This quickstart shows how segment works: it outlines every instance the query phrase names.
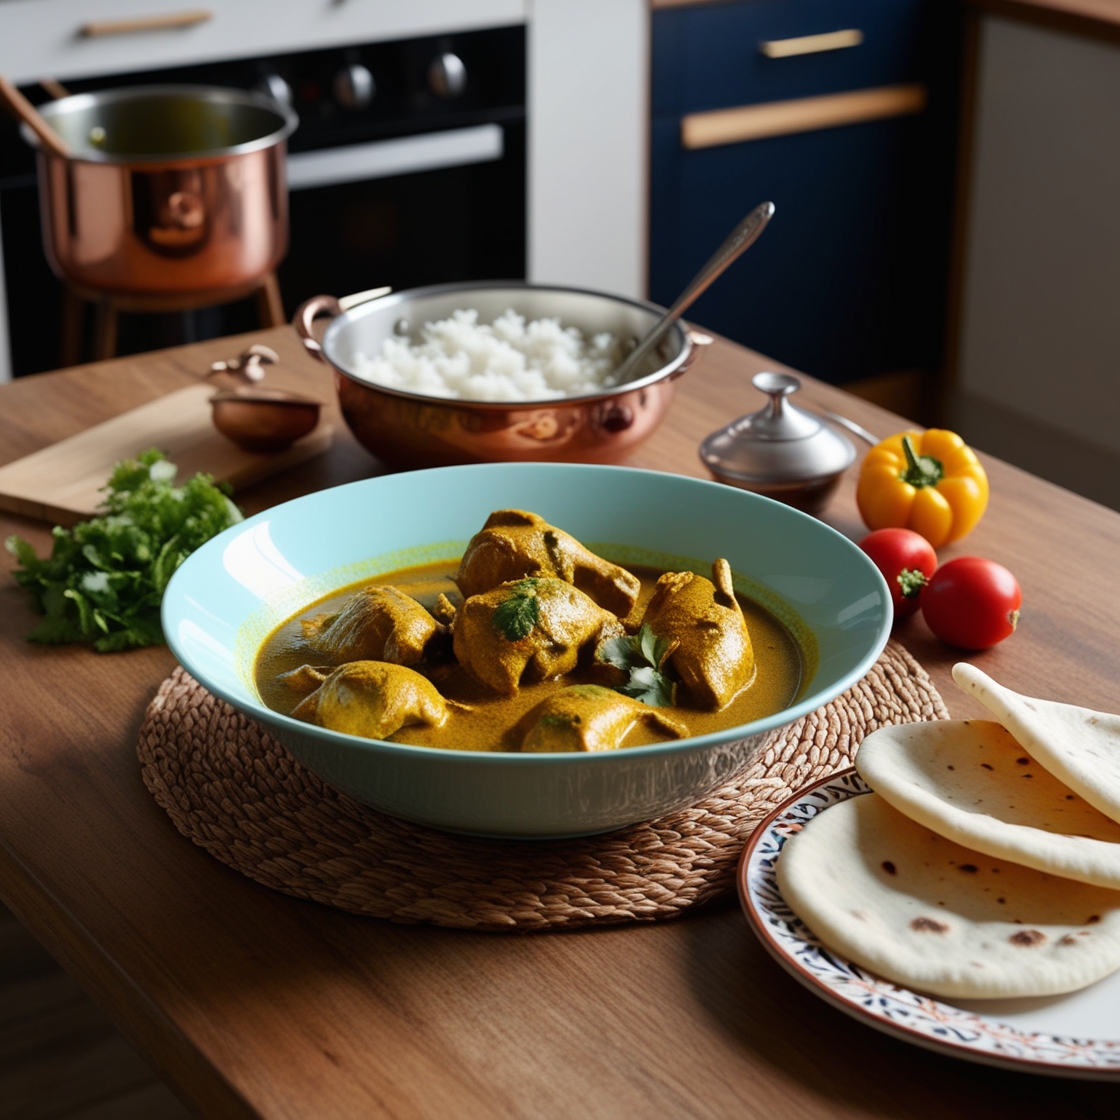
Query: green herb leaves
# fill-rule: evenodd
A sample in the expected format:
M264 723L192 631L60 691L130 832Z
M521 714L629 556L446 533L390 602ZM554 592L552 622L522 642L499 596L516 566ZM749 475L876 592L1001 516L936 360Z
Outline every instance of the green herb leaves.
M159 614L163 592L172 575L189 554L215 534L242 519L240 511L207 475L198 474L181 487L172 486L176 468L155 448L116 466L106 488L105 514L68 529L55 527L51 557L41 560L31 545L15 535L5 545L19 562L14 578L31 593L36 609L46 617L27 637L45 643L91 643L102 652L163 643Z
M601 643L596 654L597 658L629 674L628 681L617 690L650 706L672 706L674 702L675 683L661 670L663 665L676 646L657 636L647 624L643 624L636 635L608 639Z
M537 594L537 579L530 578L519 581L511 590L511 594L495 610L492 617L492 625L509 641L513 642L526 638L540 619L540 606Z

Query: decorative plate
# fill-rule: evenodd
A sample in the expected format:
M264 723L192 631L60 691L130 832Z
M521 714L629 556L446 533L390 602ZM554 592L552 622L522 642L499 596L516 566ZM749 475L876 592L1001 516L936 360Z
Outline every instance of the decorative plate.
M737 879L741 903L754 930L773 957L803 985L830 1004L870 1026L908 1042L976 1062L1035 1073L1098 1080L1120 1080L1120 972L1076 993L1039 998L1000 1000L947 1001L910 991L868 972L825 947L789 908L779 891L774 870L787 837L832 805L872 791L852 768L812 784L779 807L755 831L740 860Z

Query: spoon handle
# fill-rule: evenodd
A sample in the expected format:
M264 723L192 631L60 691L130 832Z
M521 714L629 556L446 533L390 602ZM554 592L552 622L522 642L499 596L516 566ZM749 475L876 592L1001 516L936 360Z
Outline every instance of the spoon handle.
M46 149L61 157L69 157L71 152L69 147L16 87L2 75L0 75L0 105L8 109L11 114L28 125L36 134Z
M669 310L624 361L616 373L620 382L625 381L657 344L688 307L758 238L774 213L775 209L773 202L764 202L753 209L732 231L677 299Z

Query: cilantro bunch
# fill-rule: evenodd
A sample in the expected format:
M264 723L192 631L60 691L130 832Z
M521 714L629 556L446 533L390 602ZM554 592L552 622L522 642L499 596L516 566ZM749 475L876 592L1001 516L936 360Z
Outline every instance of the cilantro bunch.
M173 486L176 467L154 448L116 465L105 489L104 514L69 528L55 527L51 557L42 560L28 542L14 535L5 544L19 562L14 578L31 593L36 610L45 617L28 635L29 640L55 644L91 642L96 650L104 652L164 643L159 614L162 595L173 573L191 552L222 530L243 519L239 510L209 476L199 473L182 486Z

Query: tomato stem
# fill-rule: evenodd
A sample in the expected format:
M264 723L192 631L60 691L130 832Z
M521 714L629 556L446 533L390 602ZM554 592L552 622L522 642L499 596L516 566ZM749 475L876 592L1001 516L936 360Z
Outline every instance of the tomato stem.
M898 474L901 480L918 489L936 485L944 476L944 468L940 460L930 456L917 456L911 436L905 434L902 439L902 445L907 464L906 469Z
M920 569L901 569L896 578L903 596L910 599L917 597L923 587L930 581Z

